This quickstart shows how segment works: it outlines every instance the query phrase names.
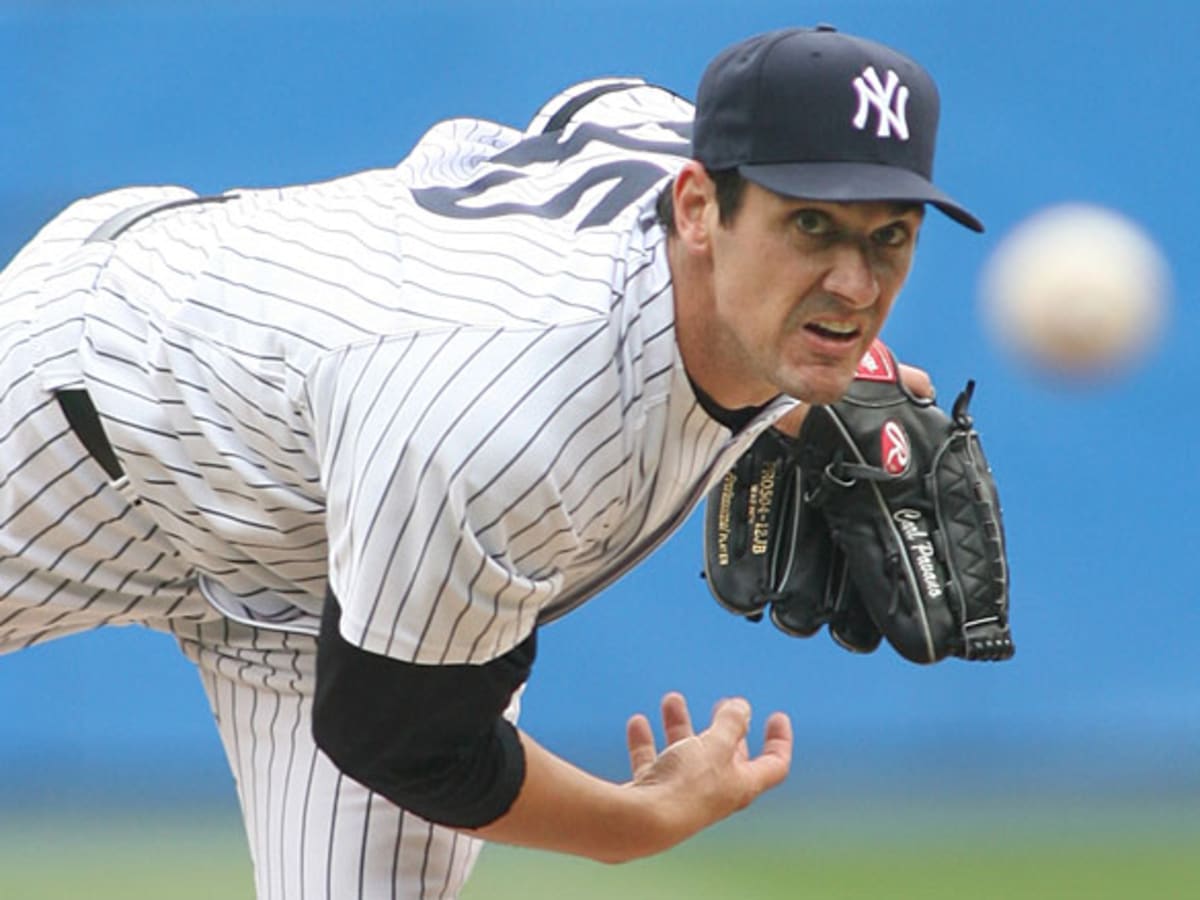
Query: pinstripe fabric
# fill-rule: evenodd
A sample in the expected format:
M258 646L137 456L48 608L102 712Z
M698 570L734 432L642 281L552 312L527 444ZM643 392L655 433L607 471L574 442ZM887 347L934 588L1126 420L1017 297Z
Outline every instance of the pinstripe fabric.
M686 150L691 107L666 91L630 81L629 89L596 95L563 131L542 135L539 128L597 83L582 84L548 103L526 132L475 119L435 125L401 165L316 185L235 192L220 202L176 206L144 217L115 239L83 243L101 221L127 206L191 197L181 188L132 188L80 202L52 221L0 276L0 651L112 621L172 629L201 671L238 784L261 897L454 897L478 850L473 841L408 815L341 776L312 745L309 721L316 626L327 583L343 602L342 635L368 650L419 663L482 663L513 648L535 627L584 602L654 549L753 438L789 405L780 401L737 437L709 418L696 400L678 354L665 236L653 218L653 197ZM86 386L127 475L111 483L70 432L50 391Z
M553 604L581 596L597 571L613 571L663 533L663 525L694 499L729 434L699 408L678 357L664 235L653 219L653 197L684 151L691 107L665 91L643 85L599 97L566 131L540 136L473 119L436 125L398 168L282 190L240 192L228 202L172 210L139 223L118 240L90 295L81 358L89 390L146 509L171 539L188 547L210 597L228 613L249 621L312 629L327 581L343 604L342 634L367 650L421 663L483 662L514 647Z
M138 190L76 204L45 227L0 275L0 538L0 652L17 649L46 639L107 624L142 622L162 627L169 618L211 618L215 615L197 589L193 565L145 512L126 481L112 483L71 432L49 389L81 382L74 352L82 329L76 298L90 289L109 249L93 247L64 272L57 264L61 257L76 250L99 222L130 202L163 192Z
M314 681L314 640L310 636L255 629L227 621L200 625L181 623L175 630L185 654L198 666L235 779L251 848L258 900L331 900L336 897L363 900L449 900L456 897L476 861L482 842L408 814L342 775L313 744L309 727Z
M84 238L108 215L147 194L141 189L80 201L51 222L0 275L0 383L6 384L0 404L0 653L101 625L137 623L175 633L186 655L198 665L236 781L255 868L256 894L261 898L392 898L426 900L456 897L479 852L479 841L414 817L341 775L313 745L310 722L315 656L313 638L246 627L225 620L204 598L188 547L167 536L125 478L114 483L87 453L68 426L50 390L82 383L76 352L82 331L81 305L111 247L88 248L64 269L62 258L78 251Z

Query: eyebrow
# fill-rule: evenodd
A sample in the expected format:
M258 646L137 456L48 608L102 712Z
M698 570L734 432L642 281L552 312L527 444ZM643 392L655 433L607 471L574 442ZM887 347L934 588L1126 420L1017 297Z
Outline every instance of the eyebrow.
M813 198L786 198L793 212L808 208L831 207L835 209L840 206L873 203L879 203L885 205L891 214L899 216L915 213L923 218L926 204L919 201L872 201L868 200L856 201L821 200ZM833 216L834 210L822 210Z

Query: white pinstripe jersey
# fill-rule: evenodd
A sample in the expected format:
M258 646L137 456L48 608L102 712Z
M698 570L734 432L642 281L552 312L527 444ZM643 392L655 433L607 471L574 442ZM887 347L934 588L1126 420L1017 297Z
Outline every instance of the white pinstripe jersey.
M87 302L80 359L85 381L142 504L203 573L207 595L230 614L261 624L311 630L319 613L327 581L342 603L344 637L374 652L423 663L483 662L514 647L533 627L592 595L660 542L760 428L787 408L782 400L737 440L702 410L684 373L676 342L665 234L653 218L653 197L687 152L691 106L665 90L634 82L583 105L564 130L541 134L556 112L596 84L579 85L550 102L523 133L491 122L459 119L434 126L400 165L315 185L235 192L229 199L154 214L114 241Z

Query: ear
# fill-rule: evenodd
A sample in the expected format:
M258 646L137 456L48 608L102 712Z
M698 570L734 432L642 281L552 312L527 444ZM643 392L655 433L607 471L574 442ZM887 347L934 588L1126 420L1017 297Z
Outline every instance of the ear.
M715 186L701 162L689 160L676 176L673 186L673 200L676 229L682 242L694 251L704 252L708 247L711 229L717 220Z

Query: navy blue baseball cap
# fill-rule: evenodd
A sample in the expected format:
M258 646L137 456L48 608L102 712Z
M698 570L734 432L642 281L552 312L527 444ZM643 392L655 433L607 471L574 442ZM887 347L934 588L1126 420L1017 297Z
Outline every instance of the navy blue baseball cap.
M813 29L794 28L770 32L749 38L723 51L707 66L698 88L692 154L710 170L736 169L747 179L784 196L833 202L886 201L929 203L971 230L984 231L981 221L931 182L939 112L939 96L932 78L917 62L881 44L820 25Z

